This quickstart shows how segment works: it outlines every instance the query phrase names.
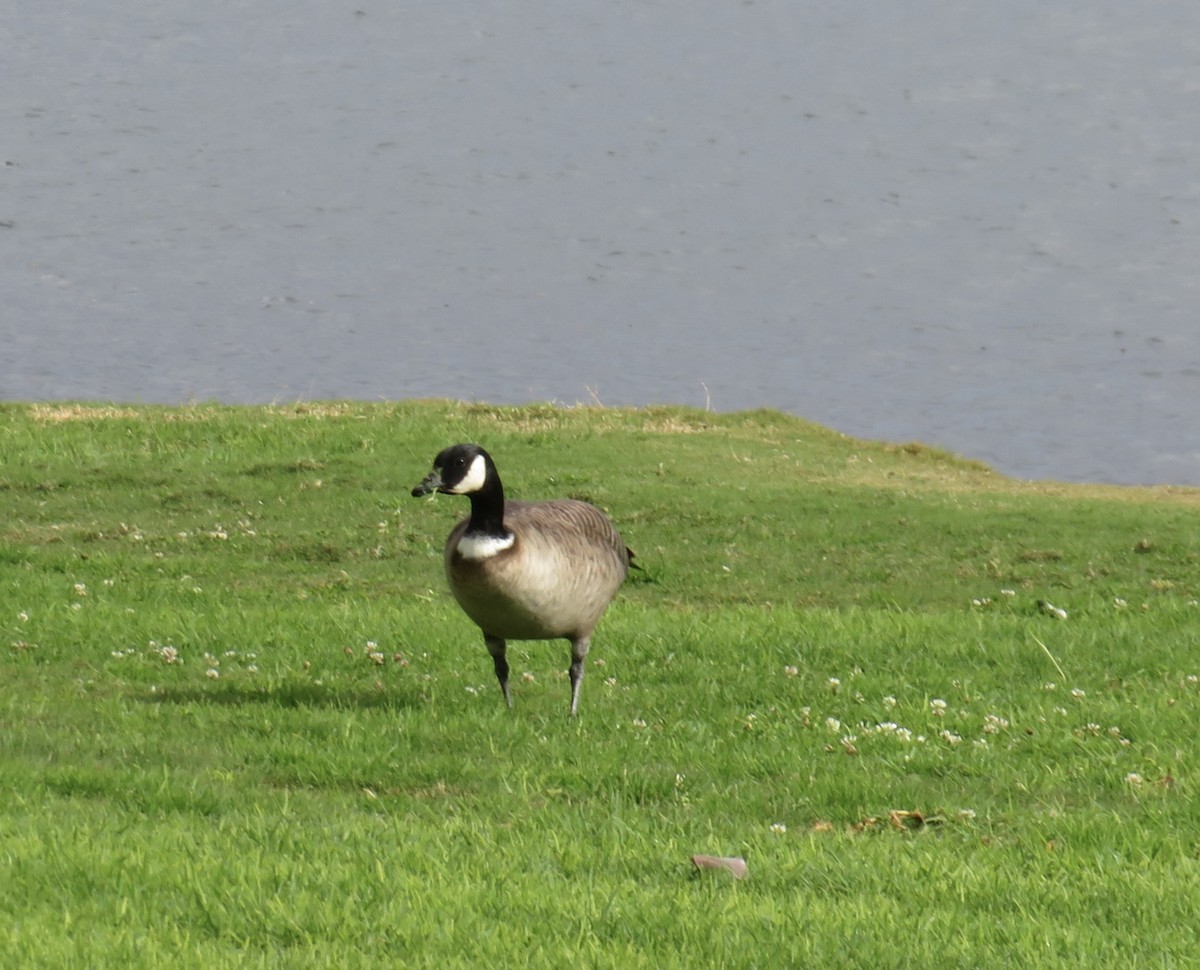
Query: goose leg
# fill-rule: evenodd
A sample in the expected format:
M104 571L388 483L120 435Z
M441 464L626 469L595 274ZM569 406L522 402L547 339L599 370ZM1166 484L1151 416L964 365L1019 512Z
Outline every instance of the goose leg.
M512 700L508 684L509 666L506 657L506 640L485 634L485 642L488 650L493 660L495 672L507 706L512 708Z
M571 689L570 717L576 716L584 672L585 661L590 647L590 636L570 640L572 661L569 670Z

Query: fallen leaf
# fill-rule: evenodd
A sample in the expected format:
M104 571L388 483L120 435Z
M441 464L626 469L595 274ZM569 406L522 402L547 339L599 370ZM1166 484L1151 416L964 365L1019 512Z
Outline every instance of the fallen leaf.
M916 830L924 827L941 823L945 820L939 816L929 816L919 811L913 810L892 810L886 818L886 822L894 829L905 831ZM851 832L858 833L875 829L883 825L885 819L878 816L870 816L851 826Z
M918 811L893 810L889 815L889 822L894 828L901 829L916 829L926 825L925 817Z

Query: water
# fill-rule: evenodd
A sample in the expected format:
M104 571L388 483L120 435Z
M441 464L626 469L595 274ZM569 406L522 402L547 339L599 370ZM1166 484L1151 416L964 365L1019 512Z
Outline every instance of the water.
M502 402L688 403L726 410L770 405L866 437L935 443L1029 478L1200 485L1200 332L1195 313L1200 257L1200 6L1188 3L913 0L893 7L780 0L585 0L569 5L500 3L331 4L323 0L166 0L135 11L112 0L71 0L49 7L19 0L0 25L6 53L0 206L1 398L166 402L446 396Z

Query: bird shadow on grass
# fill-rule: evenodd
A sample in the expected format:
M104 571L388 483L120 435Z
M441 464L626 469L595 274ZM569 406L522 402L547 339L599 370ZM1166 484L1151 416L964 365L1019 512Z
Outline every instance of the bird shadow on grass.
M422 699L419 694L392 689L386 690L362 688L335 688L309 683L298 683L259 687L232 685L223 685L216 687L161 687L141 698L145 703L152 704L190 706L195 705L236 706L264 705L284 709L309 708L402 710L420 706Z

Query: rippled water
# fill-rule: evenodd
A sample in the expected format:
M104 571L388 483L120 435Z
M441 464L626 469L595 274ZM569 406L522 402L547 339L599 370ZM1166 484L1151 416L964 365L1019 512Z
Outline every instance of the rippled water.
M4 291L0 398L91 398L157 402L448 396L496 401L682 402L727 410L771 405L861 436L937 443L1025 477L1200 484L1200 328L1195 317L1200 244L1200 6L1190 2L1053 4L1023 0L1000 4L923 0L890 7L781 0L610 0L562 5L489 2L343 5L311 0L167 0L146 11L108 0L72 0L51 6L23 3L5 18L0 268Z

